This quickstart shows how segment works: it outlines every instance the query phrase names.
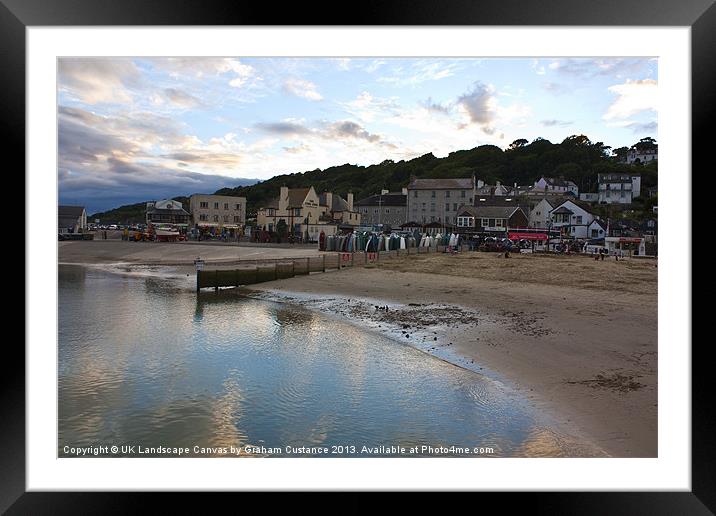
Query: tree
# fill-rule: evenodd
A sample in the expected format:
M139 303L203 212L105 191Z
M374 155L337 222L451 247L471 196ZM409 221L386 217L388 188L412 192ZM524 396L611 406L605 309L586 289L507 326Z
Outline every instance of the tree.
M568 144L566 145L583 146L591 146L592 144L591 140L587 136L583 135L573 135L566 138L562 143L563 145Z
M510 150L515 150L515 149L523 147L528 144L528 140L524 139L517 139L510 144L508 148Z
M288 228L286 221L284 219L280 219L277 224L276 227L276 231L278 235L279 239L279 242L284 240L287 236Z
M657 150L657 144L655 139L651 137L647 137L640 139L634 146L637 150L642 152L644 151Z
M618 147L620 148L613 149L612 152L617 161L622 162L626 162L629 149L626 147Z

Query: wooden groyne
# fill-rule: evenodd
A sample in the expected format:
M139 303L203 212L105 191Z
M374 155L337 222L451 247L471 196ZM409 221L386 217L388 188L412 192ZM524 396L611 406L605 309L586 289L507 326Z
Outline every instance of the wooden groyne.
M332 270L338 270L348 267L358 267L401 256L440 252L445 252L445 246L419 247L397 250L374 252L327 252L320 256L310 257L249 260L237 262L238 268L231 269L197 270L196 277L196 292L204 288L214 288L217 292L220 288L242 286Z

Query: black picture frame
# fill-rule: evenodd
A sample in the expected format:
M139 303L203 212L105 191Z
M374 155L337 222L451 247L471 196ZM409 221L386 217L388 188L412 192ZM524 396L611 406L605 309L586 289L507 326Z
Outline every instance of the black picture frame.
M25 165L25 29L30 26L193 25L464 25L507 26L523 25L580 26L691 26L692 105L700 108L692 110L692 153L694 165L713 163L707 157L712 147L706 139L716 100L716 7L713 0L604 0L600 1L546 0L531 2L508 0L431 2L427 0L366 0L350 9L350 17L342 16L343 6L299 3L282 5L279 10L271 2L244 4L213 0L180 3L167 0L0 0L0 57L4 77L0 97L4 147L17 158L18 168ZM709 397L707 339L692 345L692 492L674 492L528 493L516 495L480 494L485 498L502 497L499 501L502 511L525 503L531 512L552 514L562 512L586 514L628 513L669 514L712 514L716 509L715 417ZM119 501L114 493L27 493L25 487L25 353L17 345L14 350L5 350L6 361L2 377L2 423L0 427L0 512L11 514L104 513L140 508L144 495L140 493L124 494ZM165 511L173 503L183 503L183 497L162 496ZM360 502L345 507L359 508Z

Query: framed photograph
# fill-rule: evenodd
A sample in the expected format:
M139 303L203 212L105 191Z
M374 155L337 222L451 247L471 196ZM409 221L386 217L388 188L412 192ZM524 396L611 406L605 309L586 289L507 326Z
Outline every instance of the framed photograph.
M167 2L109 4L2 0L3 65L8 72L2 111L10 144L26 165L26 348L6 375L0 508L11 513L43 513L48 499L69 511L118 503L107 493L67 497L65 491L529 491L557 511L708 514L713 508L713 413L705 396L706 362L691 339L691 160L705 153L706 120L713 106L715 9L711 3L626 2L607 8L558 0L527 7L516 2L455 3L439 11L421 2L405 13L399 2L379 3L346 23L330 19L317 26L310 12L233 11L219 4L176 7Z

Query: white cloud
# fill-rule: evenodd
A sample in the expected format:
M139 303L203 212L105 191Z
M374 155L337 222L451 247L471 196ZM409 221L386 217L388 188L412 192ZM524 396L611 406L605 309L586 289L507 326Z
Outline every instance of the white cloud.
M303 98L313 101L319 101L323 99L322 95L317 90L317 86L312 82L307 80L292 78L285 81L283 86L285 92Z
M642 80L627 80L625 83L612 86L607 89L618 96L609 107L607 111L603 116L603 120L623 120L645 111L652 111L656 112L658 108L658 84L656 80L648 79Z
M58 77L59 89L87 104L110 103L129 104L132 100L131 88L140 83L140 72L134 63L129 59L59 58L58 63Z
M343 71L346 71L350 70L351 59L349 58L336 58L335 61L336 62L339 69Z
M398 112L399 108L396 102L396 97L388 98L380 98L372 96L368 91L362 91L354 100L344 103L339 103L347 112L359 118L365 122L370 122L391 116Z

